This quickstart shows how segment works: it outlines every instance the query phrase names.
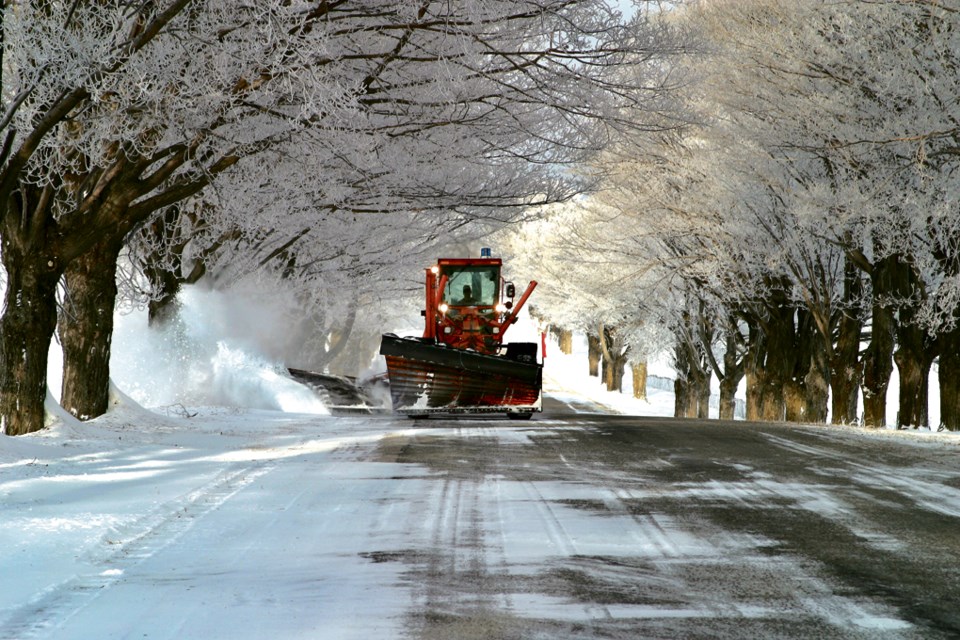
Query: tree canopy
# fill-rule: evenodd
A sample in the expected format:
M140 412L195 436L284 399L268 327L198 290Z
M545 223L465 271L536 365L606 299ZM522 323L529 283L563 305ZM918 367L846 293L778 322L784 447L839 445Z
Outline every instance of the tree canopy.
M8 281L0 365L0 413L6 434L39 429L45 385L46 349L57 317L53 294L64 273L77 320L86 294L103 288L90 280L112 271L119 248L132 237L156 249L145 268L185 268L184 260L225 274L272 267L287 277L322 283L381 262L384 247L362 230L397 236L409 246L476 223L512 222L527 207L566 199L586 188L591 178L573 169L595 156L612 137L650 126L650 114L662 108L665 87L622 72L631 65L646 65L672 48L642 11L627 21L601 0L285 1L169 0L149 3L111 2L13 2L3 8L3 107L0 122L0 232ZM101 338L100 347L80 346L80 353L108 351Z

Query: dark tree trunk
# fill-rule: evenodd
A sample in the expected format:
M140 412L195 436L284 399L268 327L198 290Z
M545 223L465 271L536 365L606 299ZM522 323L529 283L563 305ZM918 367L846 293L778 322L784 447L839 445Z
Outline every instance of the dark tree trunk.
M886 423L886 398L889 382L893 369L893 361L892 357L894 346L893 332L894 322L892 311L884 305L874 304L871 327L871 339L864 356L863 363L864 425L870 427L883 427Z
M746 380L746 420L757 421L761 420L761 411L763 404L763 392L766 387L765 375L762 364L765 357L766 345L765 337L755 320L748 320L748 327L749 345L743 361L744 373Z
M899 375L899 404L897 418L897 427L929 427L928 399L929 387L929 371L935 356L935 341L929 337L923 329L917 326L915 321L916 307L920 290L918 280L912 267L901 263L901 269L909 302L901 307L897 329L897 338L898 346L894 354L894 359Z
M752 365L747 366L745 374L746 388L745 416L747 421L761 421L762 395L763 384L762 375L762 371Z
M794 329L791 317L789 333L793 333L792 348L784 356L789 362L784 363L785 367L789 365L792 369L786 388L786 420L792 422L825 423L827 418L828 384L827 345L823 336L817 328L813 314L803 309L798 309L795 314L796 324ZM788 329L784 327L785 339Z
M689 356L689 352L685 345L679 343L675 348L675 357L674 366L676 377L674 383L675 405L674 417L680 418L691 417L696 417L696 396L691 381L691 371L692 367Z
M897 426L925 427L929 425L928 403L929 371L934 357L935 341L916 323L917 308L923 303L925 296L921 279L909 260L897 260L895 264L895 275L893 279L900 303L896 333L898 346L894 355L899 375L899 403L897 417Z
M829 367L827 350L823 344L823 337L816 331L810 361L810 368L805 379L806 398L807 402L806 415L809 422L821 424L827 422L827 412L829 393Z
M937 351L939 359L938 376L940 391L940 428L955 431L960 430L960 305L954 307L952 315L953 327L939 333L936 340ZM956 279L960 274L960 260L955 251L960 233L944 238L945 242L934 243L933 251L941 267L945 279Z
M599 367L602 355L602 351L599 336L592 334L587 334L588 348L588 356L589 376L599 377Z
M726 376L720 383L719 412L719 418L722 420L733 420L736 416L736 392L738 388L740 380Z
M0 377L0 420L6 434L21 434L39 430L44 426L44 406L49 346L57 326L57 288L67 266L90 250L103 236L116 235L122 239L129 229L117 221L127 209L106 197L91 217L79 217L59 209L61 218L54 217L54 208L64 204L62 186L50 184L40 189L21 183L5 205L0 221L2 238L2 259L7 275L4 311L0 323Z
M872 306L871 339L863 359L864 425L870 427L883 427L886 423L886 400L888 387L893 368L894 337L896 329L895 310L889 297L898 291L895 283L898 260L896 256L890 256L879 261L873 268L871 279L873 286L873 302Z
M924 345L923 331L913 327L905 327L901 326L898 332L902 340L894 355L900 381L899 400L899 409L897 415L897 427L929 427L928 397L929 389L929 373L934 355L930 347ZM904 334L912 334L912 338L904 339Z
M731 420L735 419L736 401L736 393L740 383L744 376L745 371L744 367L745 363L739 356L738 349L741 338L734 317L728 320L725 338L725 350L723 358L723 371L720 377L719 418L723 420Z
M860 387L861 369L859 358L861 335L863 325L859 300L862 293L862 284L861 277L856 267L848 256L845 266L844 306L837 324L837 340L830 366L830 380L832 399L831 412L833 424L855 424L858 420L858 392Z
M941 426L950 431L960 431L960 323L951 330L940 335L941 345L938 376L940 387Z
M784 413L783 420L790 422L806 422L805 412L806 406L805 390L801 382L794 379L788 379L784 387L783 393L784 405Z
M709 377L699 379L700 383L697 392L697 418L706 420L710 418L709 409L709 402L711 393L709 383Z
M2 260L7 276L4 309L0 322L0 419L3 433L10 435L22 435L40 430L45 424L44 402L46 397L48 354L57 321L56 289L63 269L53 253L26 251L6 237L3 243Z
M787 416L788 387L791 387L791 378L795 369L794 320L795 309L787 303L784 295L778 295L773 299L767 324L766 351L763 368L761 404L759 414L761 420L777 422L785 420Z
M674 384L676 396L675 407L675 417L685 417L703 419L709 419L709 400L710 396L709 377L704 375L701 369L695 365L687 368L685 377L681 377L678 371L678 377Z
M694 334L687 329L678 339L678 343L675 349L675 365L677 377L674 385L677 396L675 403L675 417L686 417L704 419L709 419L709 406L711 370L706 362L706 358L695 344L691 344L689 338ZM688 315L685 320L689 327L691 320Z
M83 421L105 414L108 406L111 346L114 311L117 294L116 279L116 265L119 253L123 246L122 240L108 237L69 265L65 272L66 296L58 326L64 359L63 377L60 403L70 413Z
M181 289L182 279L176 274L169 270L161 268L152 268L144 272L151 284L151 298L148 303L148 327L160 327L168 325L175 320L179 312L178 295Z

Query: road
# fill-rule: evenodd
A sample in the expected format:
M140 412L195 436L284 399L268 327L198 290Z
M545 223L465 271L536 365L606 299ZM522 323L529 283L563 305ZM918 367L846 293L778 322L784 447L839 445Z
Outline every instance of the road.
M5 500L15 503L5 525L17 547L1 551L22 573L1 576L0 639L155 638L501 640L824 638L875 639L960 638L960 468L956 442L847 429L600 415L591 404L563 405L554 401L529 423L487 418L410 420L387 416L325 418L220 414L140 434L123 426L101 426L105 439L136 443L25 467L21 481L6 483ZM96 487L97 503L80 501L80 482ZM85 520L113 522L105 531L63 523Z
M431 469L442 486L430 495L445 517L434 523L430 554L396 555L420 586L420 607L412 614L419 638L960 638L960 469L955 446L833 429L572 414L554 406L525 428L499 422L466 421L450 434L416 433L381 444L380 458Z

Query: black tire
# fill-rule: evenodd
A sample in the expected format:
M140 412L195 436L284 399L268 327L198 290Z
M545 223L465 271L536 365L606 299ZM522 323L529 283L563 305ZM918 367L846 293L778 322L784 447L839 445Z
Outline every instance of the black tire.
M507 414L508 418L512 420L528 420L533 416L532 412L512 412Z

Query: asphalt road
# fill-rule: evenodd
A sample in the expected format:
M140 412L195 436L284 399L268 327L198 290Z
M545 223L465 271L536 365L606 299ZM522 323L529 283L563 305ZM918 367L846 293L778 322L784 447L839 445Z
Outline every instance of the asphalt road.
M440 488L421 499L432 502L429 549L391 550L369 556L376 562L402 563L417 599L407 624L413 637L432 639L512 638L960 638L960 466L956 443L850 429L595 415L589 406L565 407L554 402L528 423L483 419L410 421L414 428L378 444L377 459L426 468Z

